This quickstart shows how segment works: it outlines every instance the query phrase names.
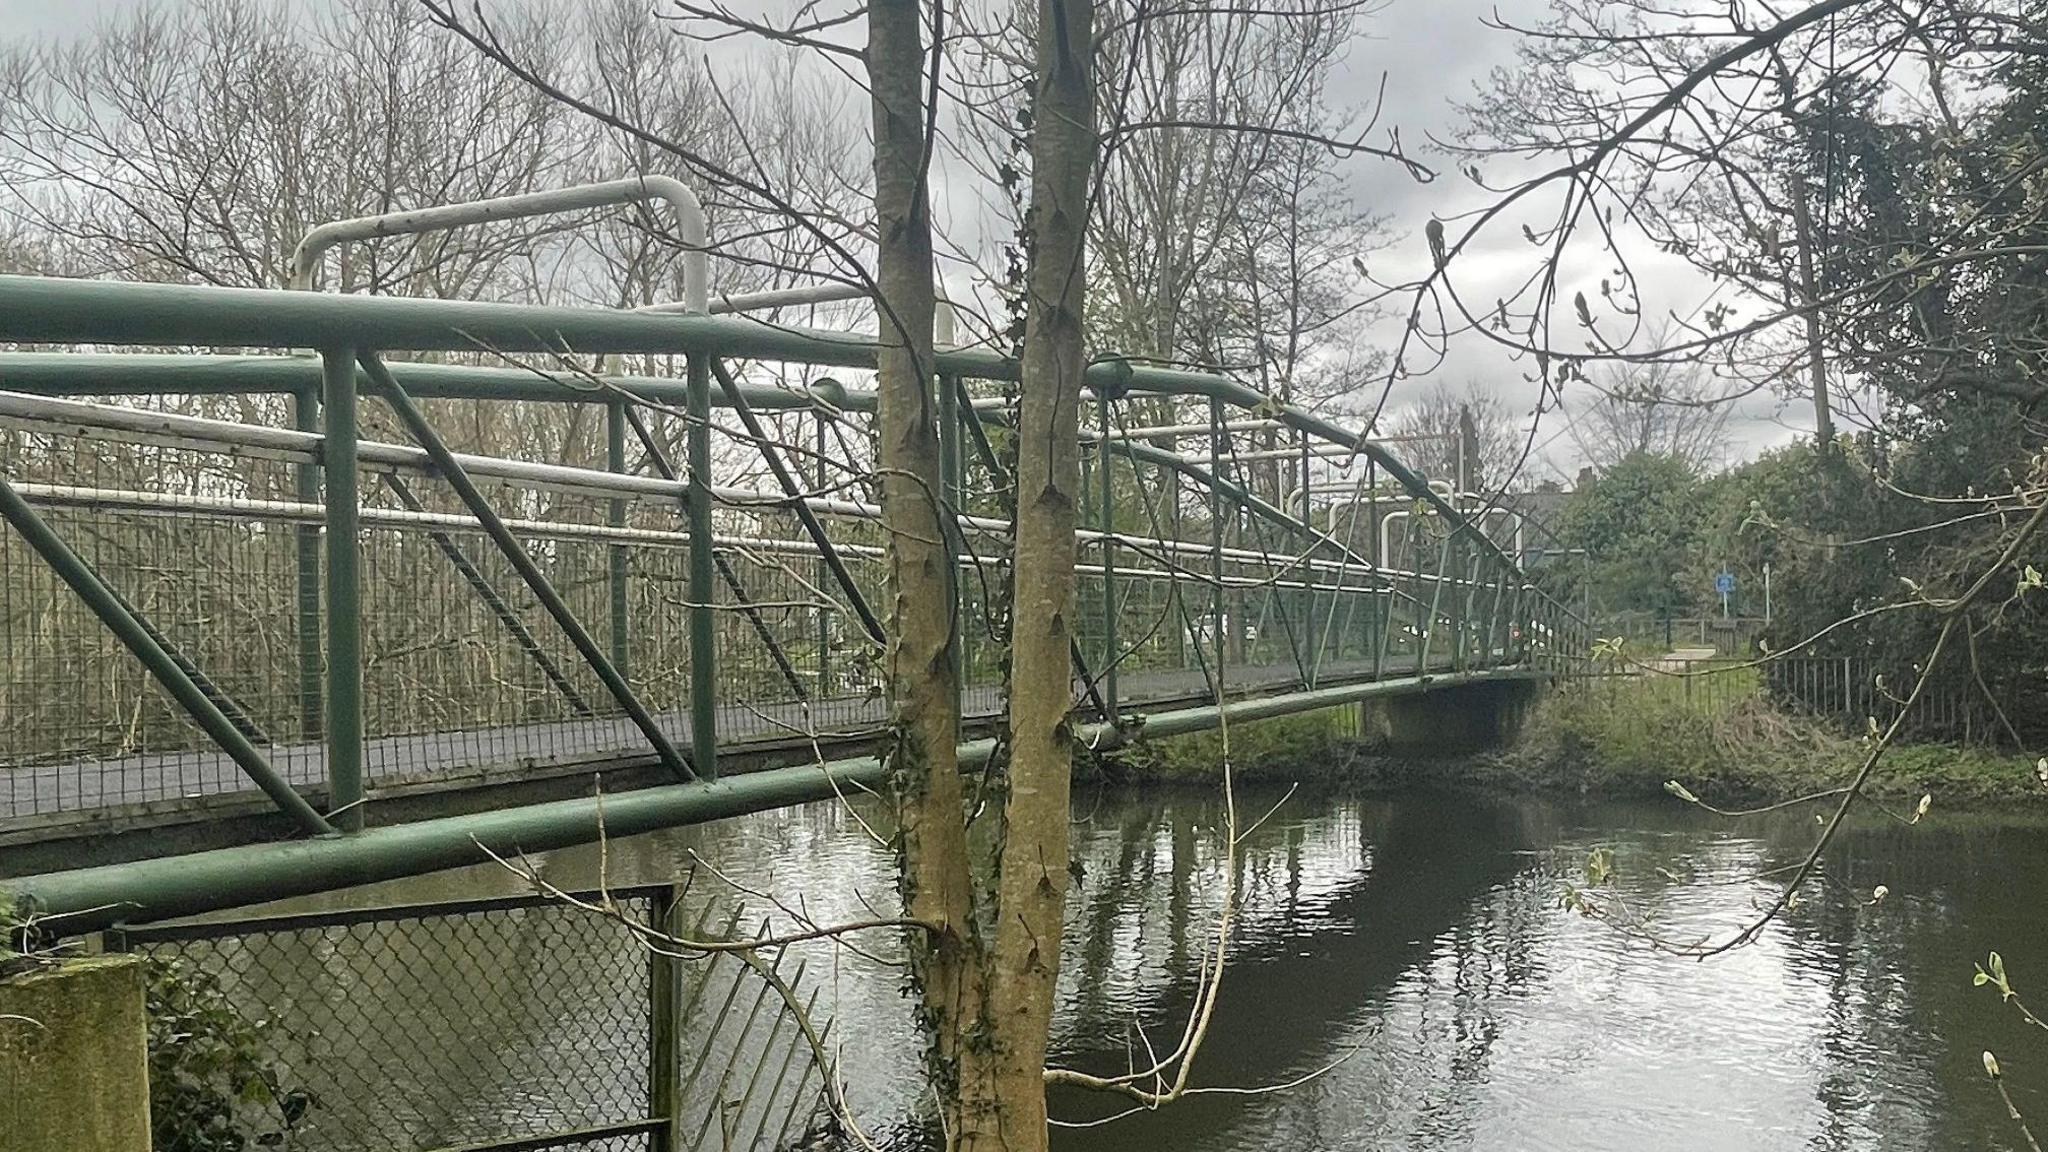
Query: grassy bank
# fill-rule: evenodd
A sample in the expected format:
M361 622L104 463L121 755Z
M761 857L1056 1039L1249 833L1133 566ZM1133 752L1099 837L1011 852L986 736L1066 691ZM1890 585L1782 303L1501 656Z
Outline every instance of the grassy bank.
M1263 780L1344 783L1353 777L1359 753L1359 733L1355 708L1339 707L1272 719L1232 724L1227 733L1229 757L1236 778L1246 782ZM1218 780L1225 755L1226 734L1220 729L1180 736L1143 740L1097 760L1094 770L1107 780L1127 782L1200 783Z
M1714 698L1684 696L1682 680L1653 678L1620 686L1552 692L1535 706L1512 746L1476 758L1465 769L1472 783L1500 788L1627 795L1661 793L1666 781L1677 780L1705 800L1773 800L1840 787L1851 779L1869 753L1869 744L1822 723L1780 712L1750 692ZM2005 750L1942 745L1898 745L1886 751L1866 788L1872 796L1912 799L1931 793L1946 803L2037 802L2048 800L2029 759Z
M1709 803L1769 801L1840 787L1854 775L1869 745L1823 724L1774 710L1747 685L1722 682L1712 691L1676 678L1646 677L1543 694L1507 747L1472 755L1432 759L1409 753L1393 754L1360 735L1356 710L1345 708L1232 726L1230 733L1231 760L1240 781L1283 780L1373 791L1427 785L1507 793L1584 794L1616 797L1662 795L1667 781L1676 780ZM1887 751L1867 787L1870 795L1910 801L1928 793L1944 804L2045 803L2048 793L2035 776L2032 758L1998 750L1937 745L1900 745ZM1099 769L1110 780L1195 783L1217 780L1223 757L1222 734L1212 732L1139 743L1104 760Z

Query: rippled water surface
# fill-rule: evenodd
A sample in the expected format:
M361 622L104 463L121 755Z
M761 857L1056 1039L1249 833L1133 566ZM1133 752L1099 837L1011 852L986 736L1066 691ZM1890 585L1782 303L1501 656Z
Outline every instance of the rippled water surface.
M1999 1052L2018 1106L2048 1124L2048 1039L1970 981L1973 960L2001 949L2020 988L2048 989L2048 821L2023 815L1938 814L1914 829L1879 819L1854 824L1833 851L1827 882L1752 945L1706 961L1671 954L1562 907L1558 896L1596 847L1611 850L1617 880L1605 894L1671 940L1726 936L1776 891L1757 874L1798 861L1815 829L1809 812L1727 823L1672 804L1497 803L1429 795L1365 800L1293 797L1254 833L1245 852L1231 965L1194 1081L1209 1088L1251 1089L1324 1073L1282 1092L1202 1094L1158 1113L1058 1133L1056 1147L1188 1151L1240 1148L1714 1150L2023 1148L1981 1066L1983 1048ZM1078 797L1073 849L1084 879L1070 901L1056 1047L1062 1062L1107 1072L1177 1040L1221 901L1222 809L1214 795L1183 791L1163 796L1108 793ZM844 807L821 805L615 843L608 856L612 883L669 878L706 859L740 883L803 899L819 919L867 917L892 902L891 860ZM855 1106L872 1128L890 1129L916 1108L916 1044L897 972L857 956L818 950L810 970L835 1022ZM350 901L454 898L509 886L507 876L471 870L360 891ZM596 853L577 849L541 862L552 880L570 888L595 879ZM1061 1094L1054 1114L1071 1122L1105 1116L1108 1102ZM1245 796L1240 808L1255 815L1279 797Z

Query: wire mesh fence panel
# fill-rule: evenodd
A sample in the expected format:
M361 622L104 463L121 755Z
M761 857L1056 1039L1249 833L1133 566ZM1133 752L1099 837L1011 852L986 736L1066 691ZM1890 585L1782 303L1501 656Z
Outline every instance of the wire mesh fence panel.
M841 609L842 592L830 578L822 586L810 571L814 558L810 552L741 545L720 553L729 580L721 581L716 621L719 668L719 723L722 737L734 740L797 740L877 729L885 720L875 669L875 654L858 620ZM844 557L848 568L857 574L880 564L873 556Z
M366 478L364 493L373 508L440 514L447 527L369 524L362 533L363 686L367 775L384 781L439 775L473 767L558 763L625 754L651 755L647 739L508 557L474 522L443 481L413 476L394 487L384 475ZM541 575L669 730L681 730L676 710L687 694L686 601L667 593L687 564L676 510L659 500L630 501L625 526L642 534L629 544L607 535L610 499L506 484L479 485ZM627 580L613 582L615 553L624 563ZM627 631L613 635L622 616Z
M715 581L700 589L682 487L672 479L684 422L649 409L648 451L624 438L604 404L427 399L422 424L367 393L358 415L358 532L351 552L325 528L342 477L324 475L328 447L282 396L134 398L42 419L17 406L0 423L0 469L285 780L310 789L353 786L352 747L326 718L360 687L362 775L372 787L654 762L658 745L688 746L693 714L715 721L719 747L873 735L887 720L882 652L868 632L892 612L884 533L870 509L872 442L860 418L771 417L780 450L820 433L801 478L834 502L818 506L835 566L764 466L764 445L716 428ZM1125 401L1161 434L1083 453L1095 471L1075 593L1076 699L1089 707L1112 686L1130 703L1198 702L1216 676L1234 693L1294 689L1343 677L1466 670L1554 646L1563 618L1532 613L1495 642L1489 561L1422 505L1371 507L1339 543L1290 519L1306 481L1272 435L1221 446L1221 488L1202 480L1198 463L1213 447L1200 421L1207 403ZM0 820L247 791L251 783L95 615L15 532L0 536ZM1008 532L984 520L960 525L959 613L962 713L987 720L1003 710ZM966 440L961 505L976 516L1005 516L1002 471ZM337 650L339 620L360 626L360 685ZM1183 453L1176 468L1122 454L1162 443ZM428 468L414 438L472 456ZM692 618L709 609L710 653L691 651ZM708 714L694 690L707 659L715 682Z
M775 1148L815 1123L821 1080L788 999L809 996L800 966L775 964L774 985L730 954L680 961L653 954L625 923L538 896L138 929L109 933L109 944L163 962L169 980L200 970L212 979L244 1020L262 1020L260 1056L291 1095L311 1106L294 1109L291 1146L311 1150L486 1148ZM743 921L740 910L677 902L674 888L614 889L617 911L638 924L665 924L698 936L728 934ZM278 1116L246 1118L257 1126L280 1126Z
M290 494L289 464L269 458L237 458L179 446L125 442L72 434L0 429L0 469L40 507L44 521L253 743L290 746L307 731L299 690L302 653L297 603L299 526L286 518L226 514L225 505L272 502ZM78 595L14 532L0 534L0 756L0 818L176 798L244 788L240 775Z

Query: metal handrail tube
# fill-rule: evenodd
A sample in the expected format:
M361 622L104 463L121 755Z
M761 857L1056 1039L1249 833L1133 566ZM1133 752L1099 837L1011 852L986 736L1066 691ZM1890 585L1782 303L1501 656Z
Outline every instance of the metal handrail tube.
M495 221L540 216L656 199L666 200L678 215L678 237L683 247L685 307L694 312L704 312L708 285L708 242L704 212L696 193L676 178L658 175L644 175L606 182L352 218L320 224L302 236L292 255L291 289L310 290L325 252L340 244L404 234L418 234Z
M292 394L320 385L320 362L302 357L262 355L0 351L0 387L38 396ZM610 388L658 403L685 403L687 383L679 378L603 374L603 391L578 374L530 369L386 360L387 370L417 399L521 400L563 403L594 403L616 398L606 394ZM822 380L806 391L742 382L747 401L757 409L785 411L829 408L860 412L873 411L876 394ZM725 407L724 397L713 395L713 407ZM359 388L368 380L358 371Z
M126 431L140 435L162 435L195 444L266 451L296 459L317 459L323 439L319 433L0 391L0 418ZM451 452L456 463L469 474L597 496L626 495L673 500L685 494L684 482L586 468ZM363 439L356 446L360 462L432 471L433 459L424 448ZM1208 544L1080 529L1076 537L1084 546L1105 540L1208 555ZM822 515L873 521L881 517L880 505L828 497L804 497L805 508ZM714 485L713 496L730 507L789 507L789 496L734 486ZM1281 526L1300 529L1303 525L1227 480L1219 485L1239 500L1248 499L1253 511L1280 517ZM961 526L983 533L1001 535L1010 531L1007 520L962 514ZM1225 548L1226 559L1267 563L1270 558L1256 550ZM1152 452L1141 445L1125 445L1114 450L1150 460ZM1205 470L1190 464L1184 470L1200 482L1214 482ZM1297 561L1322 567L1335 567L1329 560ZM1368 562L1354 556L1353 563L1375 572Z
M325 512L320 504L259 498L162 493L19 481L15 486L32 503L63 506L113 508L168 515L195 515L319 523ZM680 531L507 518L504 523L522 535L687 548L688 534ZM418 512L365 506L360 513L363 524L384 527L483 531L476 519L456 513ZM1232 547L1224 550L1226 560L1242 565L1269 565L1345 574L1345 565L1332 560L1295 560ZM1113 534L1113 542L1123 548L1209 556L1210 546L1197 542L1124 534ZM751 548L797 555L817 555L814 543L734 535L716 535L713 543L737 549ZM1390 591L1389 582L1435 580L1435 574L1394 568L1360 569L1354 565L1349 570L1354 577L1375 577L1375 583L1342 586L1347 592ZM820 509L827 514L873 521L880 513L873 506L846 504L841 507ZM873 558L883 554L879 547L836 543L839 552ZM1076 534L1082 547L1101 545L1107 534L1088 529ZM736 491L764 507L786 503L772 494ZM975 525L978 530L997 535L1008 530L1006 521ZM1226 577L1228 581L1246 586L1275 583L1258 577ZM1127 570L1125 574L1167 578L1173 574L1159 569ZM979 561L970 554L961 554L958 562L971 567Z
M317 524L325 517L322 504L242 497L212 497L17 481L14 487L31 505L123 510L156 515ZM682 549L689 546L688 532L606 525L504 518L502 523L522 536ZM365 527L483 534L485 528L473 517L462 514L364 506L359 517ZM713 544L727 551L815 557L816 546L808 540L719 534ZM1384 582L1336 585L1226 574L1222 581L1233 587L1281 587L1358 595L1387 594ZM1118 564L1116 574L1123 578L1169 580L1180 576L1165 569ZM882 559L885 550L875 545L835 544L839 552L868 559ZM973 569L982 560L964 552L954 559L961 568ZM1102 566L1077 562L1076 573L1099 575ZM1388 572L1389 576L1415 580L1434 578L1420 573Z
M878 351L874 336L816 332L733 317L628 313L619 311L224 288L0 276L0 340L29 343L126 343L294 348L351 345L415 350L692 353L872 368ZM1099 396L1131 391L1208 397L1221 403L1263 411L1299 432L1364 453L1417 497L1460 526L1467 524L1461 512L1393 454L1363 435L1293 406L1279 405L1253 387L1213 374L1098 359L1087 367L1084 383ZM986 350L953 348L935 354L935 369L946 376L1015 380L1021 371L1017 361ZM1479 532L1472 533L1494 560L1519 570L1513 558Z

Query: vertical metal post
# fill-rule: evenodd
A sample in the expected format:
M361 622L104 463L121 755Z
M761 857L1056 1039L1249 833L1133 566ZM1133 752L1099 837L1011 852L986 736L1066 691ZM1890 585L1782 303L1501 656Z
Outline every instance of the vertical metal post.
M1211 599L1212 627L1215 633L1218 694L1220 698L1227 649L1224 617L1223 554L1224 534L1222 516L1224 502L1221 488L1224 427L1224 417L1221 399L1211 398L1209 405L1210 429L1210 518L1213 586Z
M1182 594L1182 580L1174 576L1168 583L1168 596L1175 625L1175 668L1185 670L1188 666L1188 618ZM1168 504L1172 538L1177 542L1183 539L1183 518L1178 493L1178 473L1170 468L1161 467L1163 495ZM1178 451L1178 444L1176 440L1169 445L1173 450Z
M814 695L821 699L829 699L836 695L832 688L832 675L830 613L822 604L815 611L818 653L818 681ZM813 477L812 482L815 489L822 491L826 482L825 467L827 444L827 414L822 408L814 409ZM821 550L817 566L817 579L820 587L827 587L832 577L830 567Z
M1444 583L1449 565L1451 535L1447 533L1440 547L1433 581L1432 594L1422 624L1417 669L1418 676L1428 676L1431 651L1437 634L1437 618L1441 606Z
M688 357L686 403L689 424L686 430L687 482L687 516L690 539L689 560L689 631L691 674L691 728L692 764L701 779L715 779L718 773L716 719L716 672L714 628L715 568L712 555L713 531L711 498L710 417L710 365L702 353Z
M1528 586L1517 581L1510 593L1510 604L1508 614L1508 627L1504 643L1509 663L1516 664L1526 663L1530 643L1529 632L1524 596Z
M1080 481L1079 485L1080 503L1077 512L1077 524L1082 530L1093 529L1096 504L1088 498L1094 490L1094 454L1087 451L1084 446L1079 451ZM1072 635L1077 645L1085 638L1085 612L1091 607L1091 598L1086 595L1085 578L1077 574L1075 578L1074 603L1077 625ZM1095 605L1099 611L1099 600Z
M322 453L324 472L327 644L326 679L327 710L326 751L330 819L341 831L358 831L362 825L364 731L362 708L361 567L357 449L358 431L354 349L345 347L322 349L323 371Z
M614 543L608 550L610 627L609 644L612 662L622 675L630 678L629 651L629 558L626 545ZM607 468L614 473L626 473L625 449L627 424L624 400L613 399L606 405ZM613 498L608 503L607 524L615 528L625 527L627 520L627 501L623 498Z
M1512 573L1512 569L1501 572L1494 581L1492 606L1489 614L1483 655L1485 664L1489 667L1497 667L1507 662L1508 650L1507 630L1504 613L1507 603L1507 584Z
M941 525L947 553L946 571L953 621L948 644L948 658L954 669L956 715L962 711L966 678L964 643L967 627L962 611L962 582L960 578L959 560L964 548L958 516L962 513L960 472L961 462L961 433L959 409L959 388L951 377L939 377L937 381L937 404L941 474ZM945 318L937 327L948 330L936 332L936 337L941 344L953 344L950 320L950 309L942 304L939 311Z
M1456 666L1463 670L1469 670L1472 666L1472 637L1474 633L1473 621L1481 564L1481 556L1477 547L1468 545L1460 551L1469 549L1469 559L1466 565L1466 585L1462 605L1454 634L1458 637L1458 651L1459 659Z
M1391 601L1394 585L1392 579L1385 576L1386 558L1379 547L1380 535L1380 520L1377 505L1377 463L1368 456L1366 480L1367 488L1367 545L1372 563L1386 589L1387 616L1391 617ZM1368 615L1366 643L1372 657L1372 676L1376 681L1382 677L1382 649L1381 636L1386 626L1381 612L1382 594L1376 591L1371 594L1371 609Z
M680 1146L682 1112L680 1043L684 972L680 960L661 949L648 949L649 980L648 1031L649 1040L648 1077L649 1118L662 1123L649 1134L650 1152L677 1152ZM657 887L650 897L649 924L661 932L676 932L682 888L677 884Z
M1102 694L1106 711L1104 719L1114 726L1118 721L1118 662L1120 646L1118 624L1114 541L1105 535L1101 543L1103 578L1104 641ZM1100 531L1106 534L1115 532L1113 473L1110 454L1111 447L1109 411L1111 400L1098 392L1098 468L1100 475Z
M1300 450L1300 464L1299 481L1301 534L1304 555L1312 554L1317 546L1310 489L1311 462L1309 440L1306 433L1297 431L1296 436ZM1318 636L1319 631L1316 627L1316 614L1319 597L1316 586L1318 569L1313 564L1302 567L1302 581L1305 586L1302 595L1301 629L1302 647L1306 650L1310 638ZM1319 643L1312 657L1307 663L1305 681L1308 688L1313 689L1318 685L1322 654Z
M297 599L298 697L300 716L300 740L321 741L324 731L321 589L321 525L307 522L295 528ZM320 391L312 387L294 393L295 429L315 434L321 431ZM321 500L321 465L317 458L294 465L295 494L301 503L312 504Z

